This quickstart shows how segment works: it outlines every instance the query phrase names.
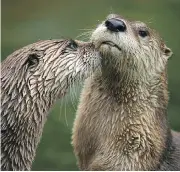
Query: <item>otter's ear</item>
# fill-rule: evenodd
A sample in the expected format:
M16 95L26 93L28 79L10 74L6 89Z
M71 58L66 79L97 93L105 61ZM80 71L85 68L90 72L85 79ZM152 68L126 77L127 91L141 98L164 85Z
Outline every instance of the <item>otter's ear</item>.
M163 48L163 52L166 57L169 58L173 55L173 53L171 49L169 48L164 44Z
M39 61L38 54L34 53L31 54L30 53L25 63L28 65L28 68L32 68L37 66L39 63Z

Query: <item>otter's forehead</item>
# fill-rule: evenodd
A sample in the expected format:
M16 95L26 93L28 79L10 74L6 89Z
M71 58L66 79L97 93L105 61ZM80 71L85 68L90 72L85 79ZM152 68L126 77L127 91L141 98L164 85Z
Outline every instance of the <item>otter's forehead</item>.
M140 21L132 21L130 22L131 26L132 26L136 28L143 28L150 29L146 24Z

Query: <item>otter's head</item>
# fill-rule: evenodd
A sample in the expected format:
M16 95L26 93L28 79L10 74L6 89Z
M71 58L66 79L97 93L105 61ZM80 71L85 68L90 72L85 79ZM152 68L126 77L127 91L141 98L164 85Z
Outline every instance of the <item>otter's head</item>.
M52 102L55 98L63 96L67 89L77 78L82 80L89 76L96 68L100 63L100 58L99 54L95 49L94 45L90 43L86 43L78 41L68 40L48 40L46 41L40 41L31 45L25 47L15 52L9 56L3 61L2 66L2 74L1 78L2 84L2 100L4 95L6 102L18 99L17 101L24 99L29 99L29 97L35 102L40 100L47 101L46 104L52 104Z
M107 19L100 24L95 30L92 35L91 40L99 50L102 55L105 67L110 66L115 69L117 73L125 74L129 74L129 76L139 76L148 78L149 77L159 76L164 70L168 59L172 54L171 50L166 46L158 34L154 30L149 28L145 23L137 21L129 21L118 15L110 14Z

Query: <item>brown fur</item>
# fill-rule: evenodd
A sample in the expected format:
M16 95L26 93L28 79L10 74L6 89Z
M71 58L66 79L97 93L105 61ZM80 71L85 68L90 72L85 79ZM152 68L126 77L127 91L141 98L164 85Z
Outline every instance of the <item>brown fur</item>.
M49 111L58 98L64 96L68 88L72 85L75 80L82 80L89 76L97 66L99 63L99 56L95 56L98 54L91 44L70 40L47 40L45 41L40 41L22 48L7 57L2 63L1 88L1 170L16 171L20 170L22 171L31 169L32 164L38 144L40 140L45 122L46 122Z
M180 134L171 131L167 119L168 92L167 89L166 62L166 56L169 56L170 50L167 48L168 55L166 55L164 45L161 48L162 43L155 33L150 31L152 42L151 46L157 46L149 50L149 55L147 52L147 59L150 56L156 60L157 66L150 64L144 65L145 71L133 71L133 64L141 65L138 61L141 57L133 46L130 50L129 54L124 54L118 57L117 50L112 48L106 48L105 45L99 46L100 39L111 39L111 33L105 34L105 28L102 32L98 31L103 36L96 34L92 40L98 47L103 57L102 62L102 71L94 73L94 76L86 81L81 97L73 130L73 144L75 153L78 159L80 169L83 170L166 170L180 170ZM154 58L150 53L155 50L160 52L155 55L159 55L161 59ZM120 48L126 53L126 44L122 43ZM130 30L136 23L128 23L124 18ZM148 65L150 65L154 73L147 73ZM136 34L135 39L139 39ZM120 67L122 62L123 65L121 69ZM114 15L118 18L122 17ZM134 63L130 62L134 59ZM131 58L131 52L133 55Z

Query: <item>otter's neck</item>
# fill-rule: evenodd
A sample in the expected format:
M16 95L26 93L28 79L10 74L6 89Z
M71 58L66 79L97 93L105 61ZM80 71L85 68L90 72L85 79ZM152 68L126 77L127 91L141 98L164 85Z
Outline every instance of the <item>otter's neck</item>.
M165 73L155 80L150 79L146 83L139 80L128 80L128 76L123 76L123 79L119 78L119 75L114 75L116 74L110 71L107 75L107 70L104 74L103 72L95 77L96 82L98 86L101 90L102 95L106 95L106 96L111 98L109 103L111 107L106 107L113 109L110 116L106 117L111 119L107 121L106 126L111 126L109 128L109 132L117 137L117 141L114 145L114 149L115 148L119 147L121 154L122 161L121 164L124 164L119 168L113 170L145 170L147 169L152 170L157 169L160 164L167 148L167 141L169 134L169 128L167 122L167 118L166 114L168 99L166 78ZM106 100L104 100L104 104L106 104Z
M28 86L23 85L21 90L17 88L13 88L13 91L8 94L8 91L2 90L2 97L3 103L2 101L1 124L4 126L1 126L2 134L1 132L2 137L1 152L2 157L1 158L1 163L2 161L1 168L3 170L30 170L32 165L33 159L34 159L36 150L42 134L43 129L51 103L46 101L46 98L39 97L38 91L36 94L32 95L30 90L28 90ZM48 98L51 100L51 97Z

